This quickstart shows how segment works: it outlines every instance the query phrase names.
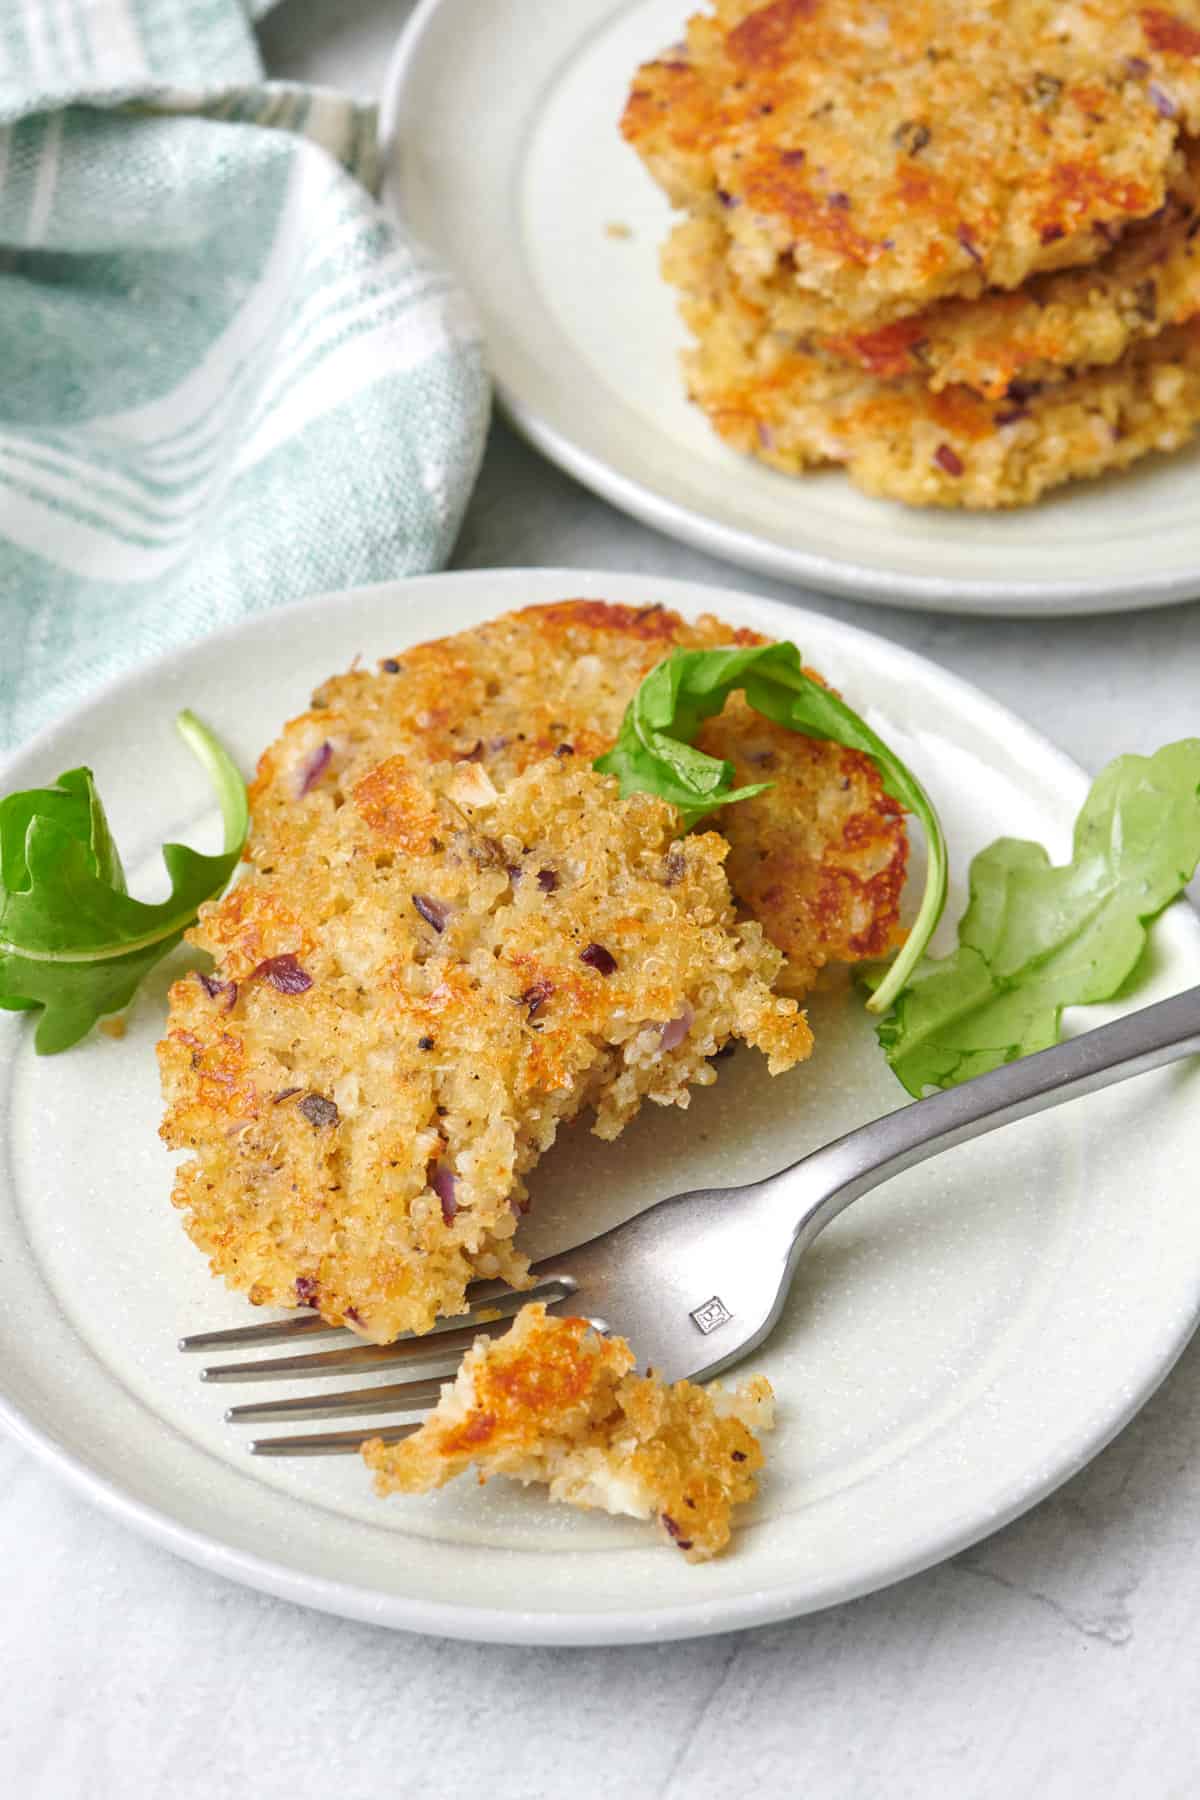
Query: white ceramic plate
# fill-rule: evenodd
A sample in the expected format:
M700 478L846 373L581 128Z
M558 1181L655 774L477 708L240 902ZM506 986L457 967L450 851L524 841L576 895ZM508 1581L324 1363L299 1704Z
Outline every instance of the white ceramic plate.
M1061 491L1033 509L994 515L913 510L864 496L835 470L792 479L739 456L723 445L683 395L677 353L685 337L656 261L671 220L667 203L618 134L617 124L635 67L676 39L696 0L424 0L402 41L384 89L389 199L457 271L483 317L499 392L514 421L537 446L588 486L652 525L736 563L820 589L883 602L960 611L1046 614L1146 606L1200 594L1200 517L1194 501L1200 450L1145 463L1119 476Z
M784 1322L759 1360L778 1390L781 1416L762 1493L729 1556L698 1569L665 1552L646 1527L548 1505L538 1491L463 1481L427 1499L378 1502L357 1458L294 1464L256 1463L174 1343L180 1332L249 1321L250 1308L211 1280L168 1203L172 1163L156 1138L159 1104L153 1048L178 955L140 994L123 1040L98 1035L57 1059L33 1056L27 1019L0 1014L0 1414L26 1443L123 1520L208 1568L308 1604L386 1624L481 1639L596 1643L684 1636L777 1619L867 1591L945 1557L1020 1512L1073 1472L1126 1421L1157 1384L1192 1332L1200 1289L1200 1211L1195 1204L1196 1119L1185 1071L1163 1071L952 1153L863 1200L830 1228L806 1262ZM582 594L703 611L796 640L911 762L943 810L960 891L970 853L1002 830L1033 835L1061 856L1085 784L1078 770L1008 713L923 660L842 624L740 594L630 576L505 571L427 577L302 603L236 627L129 676L22 752L0 776L0 790L44 782L83 760L94 766L137 892L152 895L163 837L217 843L203 778L171 731L176 710L190 704L221 733L246 767L327 672L523 604ZM573 1132L537 1172L530 1246L548 1251L673 1189L764 1173L905 1098L884 1065L858 999L842 994L814 1003L817 1050L808 1065L772 1082L754 1053L740 1051L686 1113L651 1109L613 1146ZM1180 904L1154 928L1154 967L1137 997L1147 1002L1200 980L1200 922Z

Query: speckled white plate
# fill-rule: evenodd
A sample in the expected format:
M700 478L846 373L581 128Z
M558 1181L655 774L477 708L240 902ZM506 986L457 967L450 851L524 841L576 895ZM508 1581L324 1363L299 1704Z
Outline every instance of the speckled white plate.
M247 1304L212 1282L168 1202L172 1161L156 1139L159 1105L153 1049L178 954L139 995L123 1040L98 1035L56 1059L34 1057L28 1019L0 1013L0 1416L32 1448L119 1518L207 1568L314 1606L399 1627L498 1641L597 1643L685 1636L768 1621L857 1595L942 1559L1026 1508L1079 1467L1135 1412L1192 1333L1200 1290L1194 1073L1165 1070L958 1150L861 1201L830 1228L805 1263L784 1322L760 1359L780 1394L780 1419L762 1492L727 1558L693 1569L661 1547L648 1527L548 1506L540 1492L465 1481L423 1500L378 1502L357 1458L297 1464L251 1462L242 1436L221 1422L221 1398L173 1348L179 1333L250 1320ZM504 571L425 577L306 602L243 624L129 676L25 749L0 775L0 791L47 781L83 760L94 767L136 890L150 898L161 879L156 847L168 836L214 846L219 835L202 776L171 730L177 709L194 706L247 767L328 672L522 604L581 594L705 611L797 641L913 765L942 809L952 850L957 913L969 854L1001 831L1032 835L1062 856L1085 784L1078 770L1006 711L921 659L838 623L746 595L626 575ZM649 1109L615 1146L572 1132L537 1173L530 1245L548 1251L673 1189L765 1173L902 1099L853 993L817 998L813 1060L773 1082L756 1055L740 1050L686 1113ZM1159 921L1140 1003L1200 981L1200 921L1182 904Z
M965 612L1051 614L1149 606L1200 595L1200 512L1194 504L1200 449L1143 463L1122 475L1061 490L1034 508L994 515L916 510L866 497L836 470L791 479L732 452L685 399L677 356L686 338L656 260L671 223L670 208L616 128L637 65L676 40L695 0L424 0L403 36L384 87L387 199L456 270L482 315L500 396L515 423L541 450L594 490L640 519L732 562L820 589L887 603Z

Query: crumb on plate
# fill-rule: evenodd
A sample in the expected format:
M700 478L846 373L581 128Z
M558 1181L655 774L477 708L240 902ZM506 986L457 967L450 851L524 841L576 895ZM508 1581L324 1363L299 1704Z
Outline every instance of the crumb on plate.
M651 1374L636 1376L632 1351L622 1338L602 1338L584 1319L551 1317L542 1304L529 1304L504 1336L478 1338L436 1406L415 1434L394 1444L372 1439L362 1451L381 1495L422 1492L439 1487L474 1465L482 1482L498 1473L525 1483L547 1484L550 1500L656 1521L661 1537L694 1563L710 1559L729 1543L732 1510L753 1497L763 1456L757 1435L773 1427L773 1392L765 1377L753 1377L733 1391L681 1381L668 1387Z

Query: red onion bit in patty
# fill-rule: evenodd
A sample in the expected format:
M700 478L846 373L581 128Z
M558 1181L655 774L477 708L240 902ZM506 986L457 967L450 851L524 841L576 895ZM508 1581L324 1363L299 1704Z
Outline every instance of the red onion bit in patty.
M440 1201L444 1223L448 1225L452 1223L458 1210L456 1195L457 1180L453 1172L440 1163L434 1163L431 1168L429 1176L430 1186Z
M947 475L957 478L962 476L964 472L964 465L961 459L949 444L940 444L934 454L933 460Z
M449 908L442 903L425 894L412 894L412 901L415 909L422 919L436 932L440 934L444 929L449 917Z
M294 1285L295 1293L300 1304L314 1308L318 1304L319 1290L319 1282L316 1278L309 1276L301 1276L296 1278Z
M618 969L617 961L610 951L593 941L580 954L580 961L605 977L610 976Z
M694 1012L690 1004L685 1003L681 1014L663 1024L660 1029L661 1048L665 1053L675 1050L684 1042L694 1021Z
M331 743L325 741L318 749L311 754L300 767L297 797L302 798L307 795L320 779L331 761L333 752Z
M538 1013L545 1002L554 992L553 984L547 980L542 979L533 983L516 998L516 1004L526 1007L529 1019L533 1019Z
M222 998L221 1011L226 1013L232 1010L236 1002L238 994L238 984L232 980L226 982L202 972L198 972L198 978L206 994L213 999Z
M685 1552L692 1549L694 1540L686 1538L682 1535L682 1528L673 1517L664 1512L660 1516L661 1521L668 1534L675 1542L680 1550Z
M313 979L301 965L294 954L287 953L262 961L251 973L251 979L263 978L279 992L288 995L298 995L307 991L313 986Z
M1147 92L1156 111L1163 119L1172 119L1176 117L1178 109L1175 101L1168 93L1155 82L1148 83Z

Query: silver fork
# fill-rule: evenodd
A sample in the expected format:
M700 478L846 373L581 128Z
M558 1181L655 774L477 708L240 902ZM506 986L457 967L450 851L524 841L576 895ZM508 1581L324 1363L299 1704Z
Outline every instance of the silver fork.
M422 1411L437 1401L439 1389L479 1330L504 1327L527 1300L571 1301L571 1311L630 1339L639 1359L667 1379L708 1379L742 1360L765 1340L777 1322L801 1256L827 1224L864 1193L926 1159L986 1132L1200 1051L1200 986L1067 1042L895 1111L851 1132L768 1178L745 1186L701 1189L665 1198L640 1215L533 1269L535 1285L520 1293L492 1282L471 1289L471 1312L442 1322L433 1334L380 1347L360 1343L321 1353L208 1367L202 1378L218 1382L402 1371L407 1379L382 1386L233 1408L225 1417L241 1423ZM251 1447L257 1454L306 1455L356 1451L369 1436L395 1440L417 1429L418 1422L258 1440ZM184 1338L180 1348L190 1351L289 1343L339 1330L313 1317Z

